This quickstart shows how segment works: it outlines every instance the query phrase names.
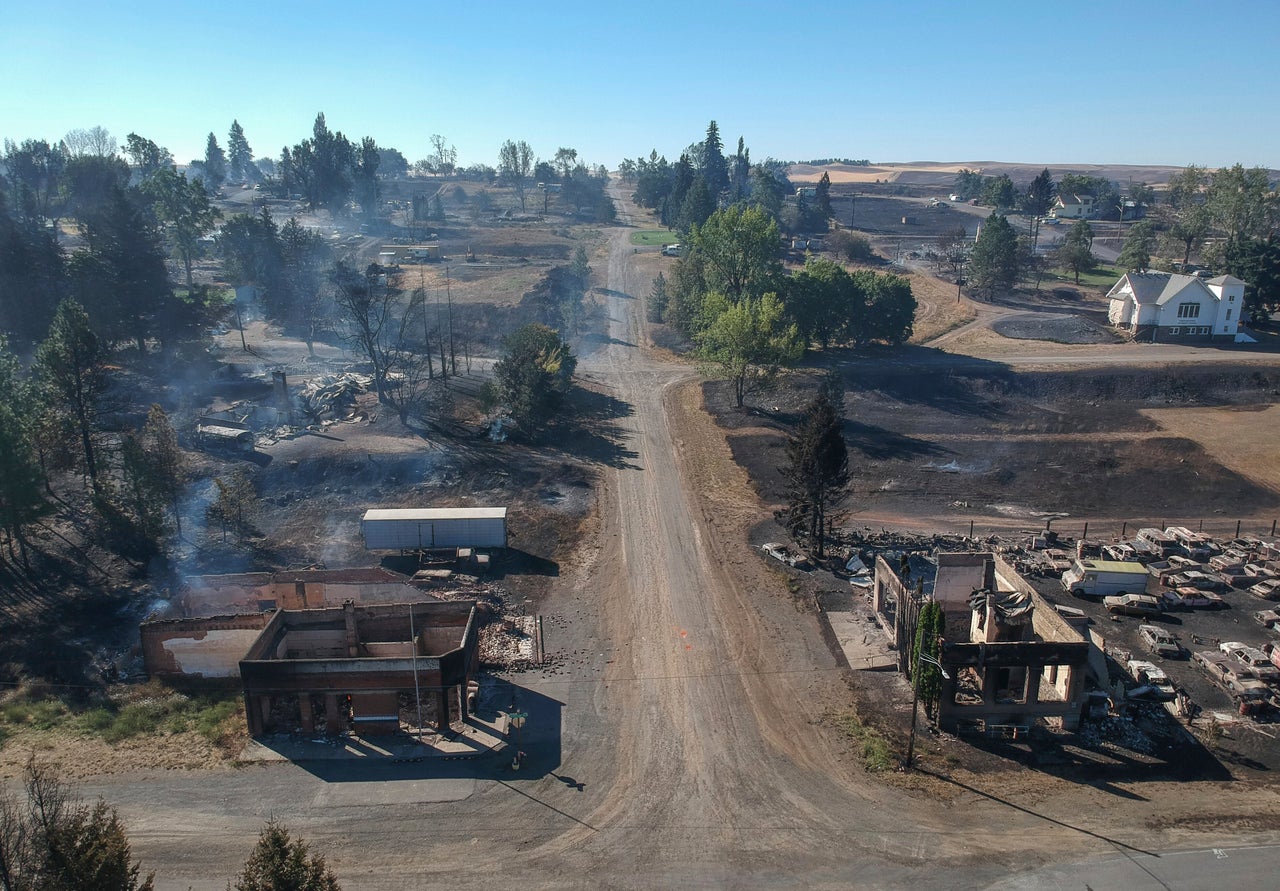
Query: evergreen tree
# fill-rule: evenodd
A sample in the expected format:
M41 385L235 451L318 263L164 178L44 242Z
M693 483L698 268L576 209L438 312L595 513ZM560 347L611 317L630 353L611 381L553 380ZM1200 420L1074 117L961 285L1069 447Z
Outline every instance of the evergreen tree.
M825 229L827 220L832 216L832 210L830 196L830 178L828 173L825 169L815 188L815 211L819 215Z
M675 228L686 235L695 227L703 225L715 210L715 203L707 182L702 175L696 175L693 184L685 196Z
M287 829L272 819L265 826L254 849L233 886L236 891L340 891L340 885L320 854L312 854L306 842L292 839Z
M728 187L728 166L723 153L723 146L716 121L712 120L709 124L703 145L702 172L713 200Z
M26 558L25 528L46 511L47 504L42 491L43 477L33 446L33 420L37 415L34 396L28 384L20 376L18 358L9 350L7 339L0 333L0 526L8 537L10 544L17 543L25 564Z
M107 381L106 362L110 352L92 330L87 314L77 301L68 298L59 305L47 338L38 348L35 363L36 376L47 404L66 418L80 440L86 473L96 492L100 491L99 474L95 443L100 408Z
M786 448L788 463L782 471L788 483L787 525L790 532L806 536L817 557L824 558L829 512L843 498L848 481L848 450L843 434L841 413L843 390L839 377L833 374L826 379L815 397L806 408L799 425L788 441Z
M661 323L665 321L668 308L669 298L666 279L663 273L659 272L652 282L651 291L647 298L646 315L649 321L655 323Z
M994 212L983 223L971 256L969 268L970 283L975 289L990 292L1012 289L1018 274L1018 245L1016 233L1003 215Z
M204 163L204 177L211 191L215 191L221 187L226 180L227 174L227 163L225 153L218 143L214 133L210 132L208 135Z
M529 324L504 339L504 355L494 367L494 396L506 406L513 421L526 436L534 438L557 414L571 385L576 365L576 359L557 331L542 324Z
M233 120L228 136L227 153L227 165L229 176L233 182L244 182L258 179L258 171L253 162L253 153L245 137L243 129L237 120Z
M918 618L912 654L913 681L916 693L925 706L926 714L932 719L935 708L941 693L941 678L940 669L925 659L920 659L921 655L938 662L941 651L941 640L945 630L945 617L937 601L929 599L921 607Z
M744 139L740 136L730 172L730 181L731 203L743 200L750 192L750 184L751 167L749 150L745 146Z
M1033 215L1045 215L1052 206L1056 193L1056 186L1049 171L1046 167L1030 184L1024 197L1023 206L1027 213Z

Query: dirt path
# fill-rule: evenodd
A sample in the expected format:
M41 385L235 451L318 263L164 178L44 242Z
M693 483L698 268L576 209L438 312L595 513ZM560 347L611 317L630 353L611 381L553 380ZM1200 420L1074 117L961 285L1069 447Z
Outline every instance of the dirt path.
M324 853L347 888L483 887L517 882L520 887L976 887L1058 857L1114 852L1116 845L1103 831L1149 845L1152 833L1137 818L1150 804L1064 783L1052 805L1010 783L1005 801L969 788L941 798L911 795L859 772L841 741L815 722L824 710L846 700L842 678L812 616L796 609L778 577L746 544L746 533L765 513L704 408L691 371L679 363L654 359L643 347L642 299L649 283L634 269L627 228L612 231L608 267L609 340L581 358L580 373L631 407L619 423L624 459L603 470L597 531L576 565L566 565L546 603L549 651L563 657L562 668L512 677L533 714L524 735L529 767L517 775L501 760L392 766L273 765L221 772L155 773L110 776L84 790L121 808L137 855L160 875L159 889L221 889L249 851L263 819L274 815Z

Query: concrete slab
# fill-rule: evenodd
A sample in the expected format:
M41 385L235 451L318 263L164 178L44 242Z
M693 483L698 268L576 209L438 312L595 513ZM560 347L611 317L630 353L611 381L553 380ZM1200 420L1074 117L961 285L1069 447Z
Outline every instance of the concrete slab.
M827 616L836 637L851 667L856 670L887 670L897 665L896 654L889 647L883 633L868 614L863 612L828 611Z

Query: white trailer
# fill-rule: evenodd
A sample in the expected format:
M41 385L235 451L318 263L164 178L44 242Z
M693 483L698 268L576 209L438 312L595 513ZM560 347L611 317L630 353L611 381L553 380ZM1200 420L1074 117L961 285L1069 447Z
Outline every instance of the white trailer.
M1076 596L1097 598L1128 593L1143 593L1147 589L1148 569L1140 563L1089 559L1076 559L1069 570L1063 573L1061 580L1063 588Z
M387 550L410 551L465 547L484 548L501 548L507 546L506 507L484 507L479 508L393 509L372 509L367 511L360 522L367 550Z

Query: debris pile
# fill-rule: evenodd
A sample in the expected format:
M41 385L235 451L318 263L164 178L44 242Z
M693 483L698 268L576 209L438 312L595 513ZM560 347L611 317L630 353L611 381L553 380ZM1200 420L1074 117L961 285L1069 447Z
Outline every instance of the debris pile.
M359 394L367 392L372 382L371 376L350 372L322 374L306 382L298 391L297 397L301 410L317 422L328 420L354 420L356 413L356 400Z
M1079 734L1081 742L1089 748L1100 749L1109 745L1130 751L1148 754L1154 750L1154 745L1150 738L1134 724L1132 719L1123 717L1109 716L1103 719L1090 722L1081 727Z
M479 638L479 657L482 664L492 666L510 667L533 664L536 660L535 618L531 616L505 616L480 628Z

